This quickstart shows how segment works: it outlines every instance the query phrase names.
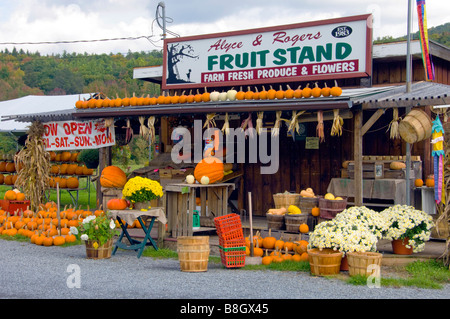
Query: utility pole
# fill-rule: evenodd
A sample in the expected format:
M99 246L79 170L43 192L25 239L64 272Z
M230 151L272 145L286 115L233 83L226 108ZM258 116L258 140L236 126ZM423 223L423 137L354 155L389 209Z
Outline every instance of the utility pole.
M406 93L411 93L411 77L412 79L411 72L412 67L411 54L411 36L412 14L412 0L408 0L407 36L407 40L406 69ZM405 175L406 181L406 204L411 206L411 189L410 185L411 183L410 179L411 157L411 148L409 143L406 143L406 177ZM411 111L411 107L407 105L406 110L406 115Z
M166 36L166 22L165 7L165 3L163 2L159 2L158 7L160 7L162 10L162 28L163 32L162 36L162 40L165 40Z

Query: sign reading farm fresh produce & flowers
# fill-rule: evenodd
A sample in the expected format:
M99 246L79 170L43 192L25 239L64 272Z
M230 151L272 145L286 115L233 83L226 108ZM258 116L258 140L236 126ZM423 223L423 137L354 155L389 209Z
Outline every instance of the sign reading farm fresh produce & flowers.
M372 31L370 27L372 15L364 15L282 26L216 34L169 39L165 39L163 78L163 85L165 89L210 87L215 86L232 86L281 82L308 81L371 76L371 53Z

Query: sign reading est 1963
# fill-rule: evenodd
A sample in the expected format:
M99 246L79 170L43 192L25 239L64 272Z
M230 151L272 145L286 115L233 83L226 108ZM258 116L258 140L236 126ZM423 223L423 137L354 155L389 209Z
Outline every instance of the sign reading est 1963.
M81 149L92 149L115 145L115 134L114 127L107 129L104 124L104 120L92 120L84 122L72 121L61 121L44 123L44 132L43 139L47 150L51 150L56 151L60 150Z
M363 15L290 25L200 36L166 39L164 44L163 89L220 86L231 86L280 82L308 81L371 76L371 53L372 33L371 26L372 15Z

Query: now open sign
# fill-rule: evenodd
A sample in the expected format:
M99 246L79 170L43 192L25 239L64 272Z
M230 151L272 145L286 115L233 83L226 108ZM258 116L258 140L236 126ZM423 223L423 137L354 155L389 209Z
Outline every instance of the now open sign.
M93 149L115 145L115 134L114 127L106 128L104 120L100 119L101 120L82 121L84 122L74 121L61 121L44 123L44 130L43 139L47 150L51 150L56 151L60 150L83 149Z

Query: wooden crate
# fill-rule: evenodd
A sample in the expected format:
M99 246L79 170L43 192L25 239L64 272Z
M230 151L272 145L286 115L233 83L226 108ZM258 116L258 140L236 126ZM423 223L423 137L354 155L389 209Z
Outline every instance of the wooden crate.
M120 188L110 188L102 187L101 189L103 196L102 207L105 211L107 208L107 202L111 199L117 198L121 198L123 197L122 190L124 189Z

